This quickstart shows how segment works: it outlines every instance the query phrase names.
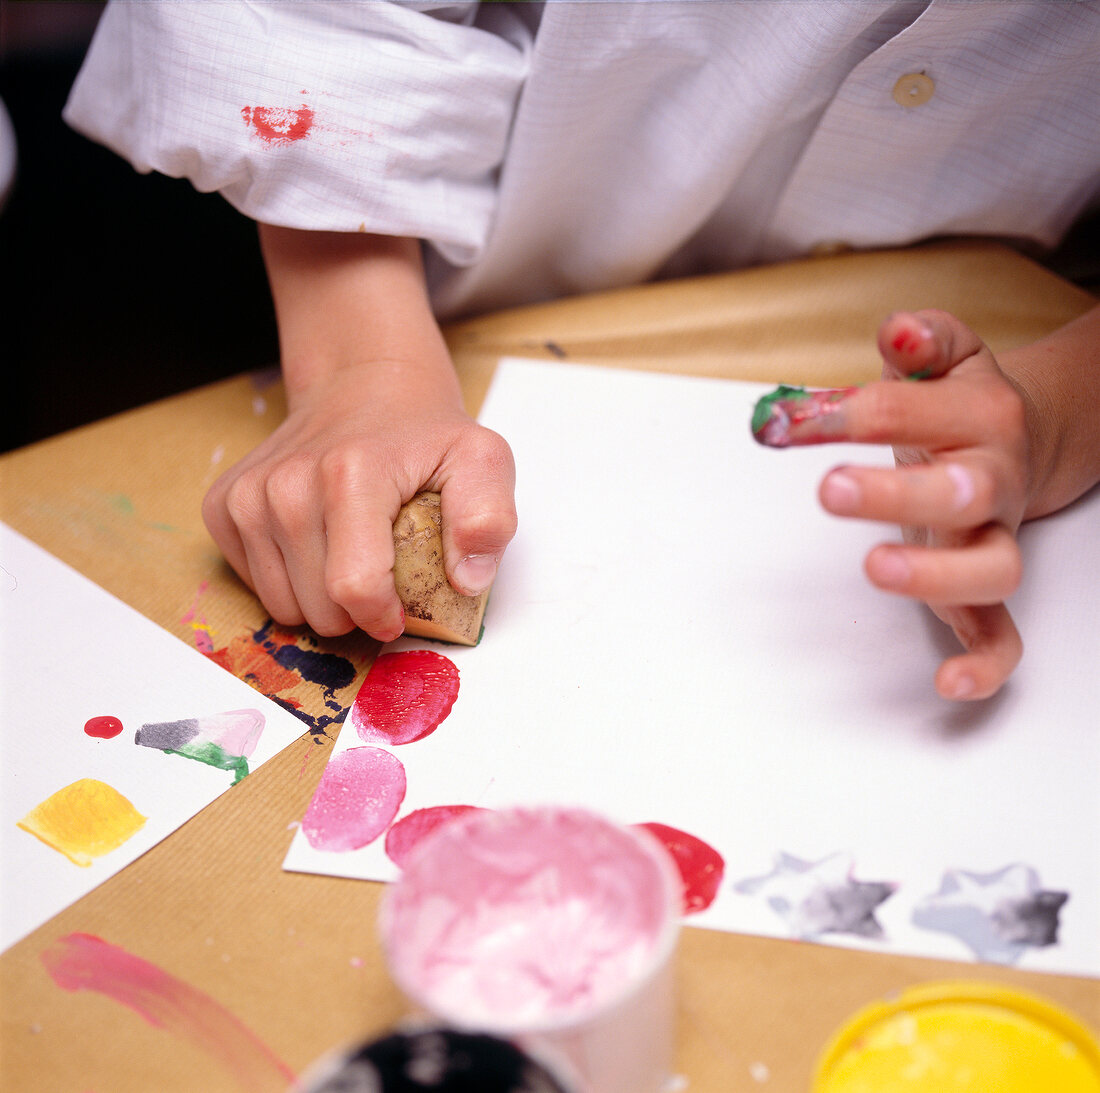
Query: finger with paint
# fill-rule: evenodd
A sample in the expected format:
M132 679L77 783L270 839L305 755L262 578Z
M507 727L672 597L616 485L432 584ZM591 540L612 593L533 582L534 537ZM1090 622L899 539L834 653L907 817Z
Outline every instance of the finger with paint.
M847 396L858 389L854 387L835 389L810 390L804 387L781 385L757 401L751 423L752 433L757 442L767 447L784 448L793 445L805 445L845 439L845 420L841 412Z

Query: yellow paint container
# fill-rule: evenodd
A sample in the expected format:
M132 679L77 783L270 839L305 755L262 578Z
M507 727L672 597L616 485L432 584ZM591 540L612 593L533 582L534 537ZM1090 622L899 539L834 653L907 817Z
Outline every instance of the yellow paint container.
M1084 1025L1064 1011L1036 996L998 985L963 981L921 985L907 990L893 1000L875 1003L860 1011L838 1031L823 1052L816 1071L813 1093L989 1093L1038 1093L1100 1093L1100 1044Z

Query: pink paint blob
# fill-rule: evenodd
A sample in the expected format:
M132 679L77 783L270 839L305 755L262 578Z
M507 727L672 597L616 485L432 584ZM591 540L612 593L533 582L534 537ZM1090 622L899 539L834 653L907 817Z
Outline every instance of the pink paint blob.
M230 711L198 718L198 740L215 744L232 756L252 756L267 723L262 712L253 708Z
M356 697L350 712L351 721L363 742L397 745L413 742L434 732L451 711L459 690L459 673L457 667L446 657L429 650L409 650L380 655L370 669Z
M302 822L302 831L311 847L324 851L345 852L365 847L385 831L396 815L406 792L405 766L389 752L375 747L357 747L333 756L328 763Z
M413 999L450 1024L508 1032L584 1022L638 991L668 960L677 936L681 897L680 880L666 852L647 834L620 827L582 810L545 808L474 812L444 824L409 861L404 874L387 893L380 922L393 976Z
M410 855L426 838L448 822L472 812L487 811L470 805L440 805L420 809L409 813L392 825L386 834L385 853L399 868L405 868Z
M208 582L203 580L200 584L190 607L180 620L181 624L188 626L192 629L196 648L207 656L214 651L213 637L209 626L204 617L198 613L199 602L208 589Z
M198 624L194 624L193 629L195 645L196 649L205 655L211 655L214 651L214 644L212 635L208 627Z
M113 739L123 732L124 726L119 718L108 715L92 717L85 723L84 732L89 736L102 739Z
M697 913L709 907L716 897L724 873L725 863L721 855L712 847L697 837L681 830L660 823L650 822L636 825L648 831L668 850L678 869L683 883L683 909L685 914Z
M74 933L60 939L39 957L56 985L67 991L92 990L132 1009L150 1024L185 1038L218 1060L235 1076L237 1087L250 1093L282 1093L296 1075L237 1018L209 996L145 960L92 934Z
M241 108L241 115L245 123L266 143L278 145L291 143L307 137L314 124L314 111L304 104L297 109L265 106L245 106Z

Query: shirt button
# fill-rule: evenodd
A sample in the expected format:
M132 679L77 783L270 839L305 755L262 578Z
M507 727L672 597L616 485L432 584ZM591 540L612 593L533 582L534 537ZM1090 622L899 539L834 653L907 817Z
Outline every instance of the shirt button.
M922 105L930 100L934 92L934 81L923 73L911 73L903 76L897 81L893 89L893 99L900 105L904 107L914 107Z

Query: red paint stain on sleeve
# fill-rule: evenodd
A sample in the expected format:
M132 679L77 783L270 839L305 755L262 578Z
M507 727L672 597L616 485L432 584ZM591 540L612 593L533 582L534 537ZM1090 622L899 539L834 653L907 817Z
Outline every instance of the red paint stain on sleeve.
M398 867L403 869L411 853L428 836L445 824L458 817L473 812L486 810L470 805L438 805L415 810L400 819L388 830L384 844L386 854Z
M245 106L241 108L241 115L247 127L251 128L266 143L279 145L292 143L308 136L314 123L314 111L304 104L296 109L281 107L257 106Z
M429 650L408 650L379 656L368 673L351 709L350 717L359 736L365 743L404 744L418 740L432 733L450 713L459 690L459 671L448 658Z
M684 914L698 913L709 907L716 897L724 872L724 859L715 849L694 835L660 823L649 822L636 825L645 829L662 843L671 854L680 872L684 886Z

